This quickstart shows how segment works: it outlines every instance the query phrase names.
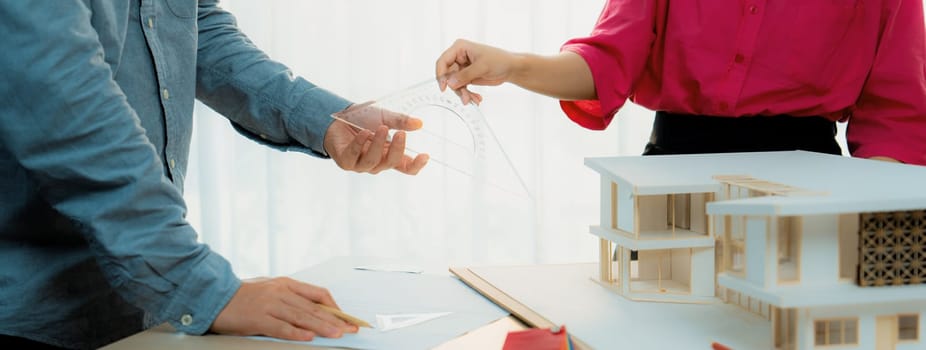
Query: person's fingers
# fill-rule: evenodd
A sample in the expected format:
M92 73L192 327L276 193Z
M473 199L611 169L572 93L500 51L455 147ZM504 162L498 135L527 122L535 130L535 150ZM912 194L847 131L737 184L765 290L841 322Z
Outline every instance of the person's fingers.
M403 155L403 156L398 165L394 168L395 170L408 175L416 175L414 174L410 174L407 169L409 168L413 161L411 157L407 155Z
M353 170L363 153L364 146L373 135L370 131L362 130L357 134L356 134L351 142L337 158L338 164L342 169L349 170Z
M315 338L316 333L312 331L304 329L294 326L290 323L274 317L266 317L266 319L261 321L260 324L264 330L258 333L267 336L286 340L303 341L310 341Z
M435 65L435 77L439 79L440 87L443 92L446 88L446 82L443 78L450 70L451 66L455 64L455 59L456 53L454 52L455 48L452 46L442 53L438 59Z
M309 314L333 326L338 328L343 332L357 333L357 327L339 318L333 314L321 308L316 304L298 294L294 293L281 299L284 303L297 309L302 312Z
M462 89L456 90L461 98L461 100L464 105L468 104L472 102L478 105L481 104L483 98L480 94L473 92L464 86Z
M868 159L894 163L901 163L900 161L894 158L883 156L872 156L874 157L869 157Z
M439 87L441 92L445 91L449 84L447 84L449 75L453 73L459 71L460 67L456 62L447 69L445 71L442 75L437 76L437 80L439 84Z
M459 90L459 95L461 99L461 101L464 105L468 105L470 103L471 99L470 94L468 90L464 88L457 89L458 92Z
M362 160L363 155L367 154L372 144L373 140L373 138L369 138L364 144L361 151L361 158ZM360 160L360 159L358 159L358 164ZM355 169L356 171L356 167L355 165ZM375 133L374 136L375 138Z
M474 102L478 105L481 101L481 96L471 91L465 87L460 89L459 89L462 102L465 105L470 104L468 103Z
M413 160L411 157L405 156L402 161L400 165L396 167L396 170L408 175L417 175L420 171L428 162L429 158L429 154L419 154Z
M320 308L317 304L321 304L340 309L327 288L320 287L286 278L287 287L295 294L283 301L302 310L316 315L320 318L340 328L345 332L356 333L358 330L357 326L351 324Z
M429 154L419 154L414 160L412 164L408 170L410 174L415 175L419 173L421 169L425 167L429 160Z
M463 88L470 84L475 80L483 77L488 73L489 67L484 63L477 63L479 62L466 66L457 72L451 73L448 77L447 84L451 89L456 90Z
M344 324L345 322L339 318L319 308L317 304L295 292L280 299L286 304L297 309L302 312L314 315L318 318L326 322L340 326Z
M411 131L419 129L423 126L423 121L405 114L387 110L383 110L381 122L385 125L392 129Z
M463 95L465 88L462 89L452 90L461 100L462 102L463 96Z
M479 105L481 104L483 100L483 96L482 95L478 93L470 92L475 101L477 105Z
M436 63L435 75L438 79L442 79L450 73L454 71L455 66L463 65L468 63L465 52L468 42L459 38L446 50L440 55ZM445 90L447 86L446 81L441 81L441 91Z
M388 128L385 126L380 126L377 130L372 139L370 144L366 146L360 158L355 166L354 170L358 172L367 172L371 170L382 161L382 157L384 150L384 146L388 136Z
M278 306L269 311L271 316L299 328L312 331L321 336L329 338L339 338L343 333L340 328L318 317L314 314L308 312L304 312L297 308L281 302Z
M417 156L416 157L410 169L414 174L416 174L423 168L428 164L430 157L428 154L421 154Z
M287 278L286 280L288 288L292 291L314 303L322 304L333 307L339 308L330 292L325 288L312 285Z
M405 151L406 135L402 130L394 134L390 143L386 154L382 162L370 172L375 174L385 170L397 167L402 160Z
M223 334L246 335L263 335L290 340L309 341L317 335L327 337L340 337L345 332L356 332L358 328L345 322L319 306L313 300L336 307L332 297L326 289L295 281L288 278L276 278L268 280L243 281L240 288L210 326L210 330Z

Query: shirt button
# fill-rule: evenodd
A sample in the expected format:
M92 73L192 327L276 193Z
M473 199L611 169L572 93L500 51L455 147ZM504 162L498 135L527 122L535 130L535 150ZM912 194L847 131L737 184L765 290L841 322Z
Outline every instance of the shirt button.
M726 102L720 102L719 105L719 109L722 111L726 112L729 108L729 104Z
M181 316L180 323L184 326L190 326L193 322L193 317L189 314L185 314Z
M756 14L758 11L758 7L755 5L750 5L749 8L749 12L752 14Z
M153 28L153 18L151 17L150 16L147 20L147 24L149 28Z
M745 61L745 57L741 54L736 54L734 58L734 61L737 63L742 63Z
M174 159L170 159L169 161L169 165L171 169L174 169L176 165L175 161Z
M162 90L162 95L163 99L168 100L169 100L170 97L168 89L166 89L166 88Z

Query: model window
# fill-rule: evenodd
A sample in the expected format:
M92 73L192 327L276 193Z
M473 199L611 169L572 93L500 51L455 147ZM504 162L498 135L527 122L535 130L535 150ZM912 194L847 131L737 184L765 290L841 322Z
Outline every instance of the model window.
M775 338L775 345L777 350L796 350L797 348L796 338L797 322L797 313L795 309L782 309L774 308L773 314Z
M856 345L858 340L858 319L835 319L833 320L819 320L815 321L815 345L819 346L836 345Z
M919 315L900 315L898 319L898 339L902 341L917 341L919 337L918 338L919 322Z
M800 234L801 230L800 225L800 219L793 217L784 217L778 219L778 276L779 282L800 282Z
M741 216L728 216L726 221L727 231L727 244L729 251L728 259L726 265L726 270L734 273L743 274L745 270L746 259L745 254L745 237L746 230L745 217Z

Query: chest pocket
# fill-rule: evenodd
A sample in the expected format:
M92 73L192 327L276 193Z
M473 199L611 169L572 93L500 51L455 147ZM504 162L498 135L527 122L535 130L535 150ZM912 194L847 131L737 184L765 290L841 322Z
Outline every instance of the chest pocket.
M807 0L793 3L792 21L788 21L782 29L782 48L780 53L779 68L785 72L796 82L821 92L831 89L838 79L844 78L853 56L859 54L853 47L853 38L857 37L857 31L864 27L857 24L863 22L864 6L862 0Z
M194 18L197 14L197 0L167 0L167 4L171 12L176 16L182 18Z

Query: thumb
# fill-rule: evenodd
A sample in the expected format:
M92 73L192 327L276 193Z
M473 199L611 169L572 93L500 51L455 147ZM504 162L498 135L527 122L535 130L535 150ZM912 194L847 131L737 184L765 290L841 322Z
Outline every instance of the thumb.
M395 129L409 131L419 130L423 125L422 119L415 118L402 113L385 110L382 117L382 123L391 129Z
M448 79L448 84L453 90L457 90L470 84L475 80L486 74L486 69L483 65L475 63L466 67L461 70L451 74Z

